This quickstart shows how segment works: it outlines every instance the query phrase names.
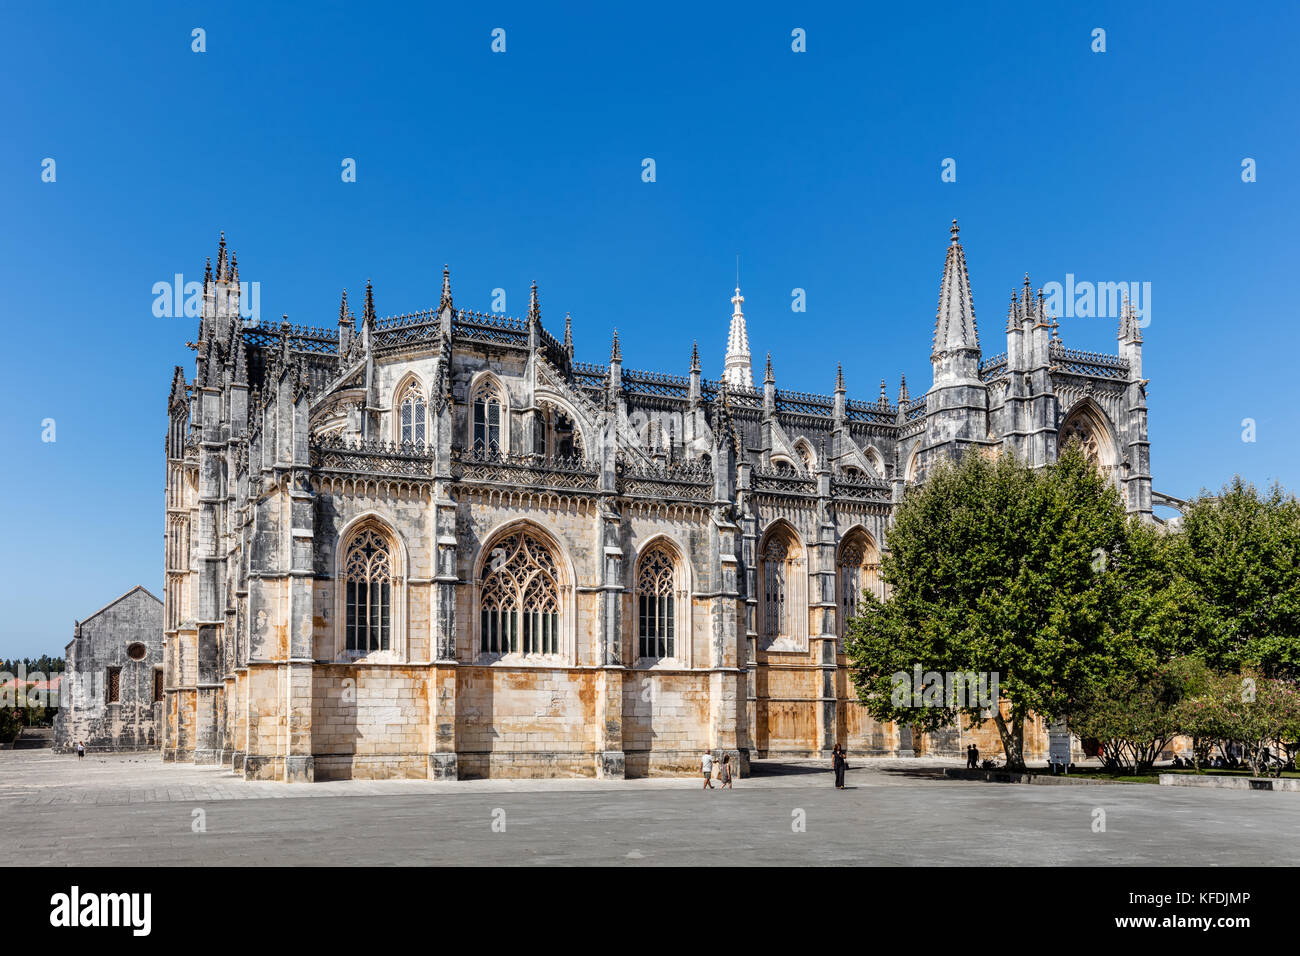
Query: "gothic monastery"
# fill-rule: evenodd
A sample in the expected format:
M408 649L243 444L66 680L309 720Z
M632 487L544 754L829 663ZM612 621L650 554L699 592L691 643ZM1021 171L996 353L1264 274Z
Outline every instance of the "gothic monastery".
M962 245L952 224L932 341L933 382L926 394L849 398L841 374L829 396L778 389L770 356L756 386L739 288L734 296L725 364L718 379L705 378L695 349L684 375L626 369L615 331L607 364L577 362L569 318L559 339L544 328L536 285L523 320L456 308L446 269L436 310L379 318L369 283L359 324L343 296L336 327L249 325L241 320L238 266L223 240L205 277L194 380L175 368L168 404L162 738L164 759L226 764L249 779L304 781L357 777L638 776L695 771L702 750L731 754L744 773L751 757L821 756L839 741L856 755L958 752L970 730L922 736L868 718L855 701L843 654L844 625L864 590L881 592L877 571L892 510L932 463L972 448L1009 451L1035 464L1051 463L1064 439L1076 435L1113 479L1130 511L1146 515L1152 508L1141 331L1131 308L1120 321L1117 356L1069 350L1028 282L1011 298L1002 353L983 358ZM1030 755L1045 752L1046 734L1038 727L1025 741Z

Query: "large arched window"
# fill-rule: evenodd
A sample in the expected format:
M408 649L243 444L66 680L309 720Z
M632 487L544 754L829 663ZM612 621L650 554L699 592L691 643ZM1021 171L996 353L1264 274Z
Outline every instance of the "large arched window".
M484 378L475 386L471 395L471 448L479 454L498 454L509 451L502 439L505 411L505 404L501 388L494 379Z
M424 444L426 431L426 401L423 391L417 382L411 381L404 388L399 397L399 431L398 440L402 443Z
M1111 431L1104 415L1090 400L1084 400L1071 411L1064 421L1059 434L1058 443L1061 449L1071 442L1078 442L1084 454L1093 465L1107 474L1116 466L1118 457Z
M760 550L760 588L764 636L768 646L777 645L779 649L798 649L804 642L807 632L806 580L803 571L803 552L797 538L788 527L778 526L768 534Z
M545 544L521 530L508 536L492 546L485 562L480 583L480 652L486 653L556 654L560 652L559 627L560 596L558 571L553 557Z
M349 543L344 560L345 598L345 645L348 652L365 653L390 650L392 642L393 561L389 542L376 530L368 528L359 532Z
M856 528L845 537L840 546L838 555L839 619L841 636L847 632L847 620L856 615L864 591L868 591L878 598L883 598L883 590L879 575L879 553L872 538L860 528Z
M636 583L639 657L644 659L676 657L676 618L675 570L672 557L664 547L654 547L641 558Z

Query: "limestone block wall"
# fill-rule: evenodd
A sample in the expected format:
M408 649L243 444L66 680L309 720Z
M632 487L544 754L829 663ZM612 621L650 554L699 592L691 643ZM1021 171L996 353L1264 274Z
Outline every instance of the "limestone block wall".
M624 677L622 700L623 741L626 775L632 777L691 772L696 769L702 752L714 745L709 732L711 701L710 674L706 672L655 669L629 671Z
M597 671L590 669L507 667L497 666L486 667L465 666L456 669L456 748L461 778L492 776L595 776L598 745L596 715Z
M312 672L311 735L315 780L356 778L425 777L430 749L428 689L431 668L424 666L347 665L317 665Z

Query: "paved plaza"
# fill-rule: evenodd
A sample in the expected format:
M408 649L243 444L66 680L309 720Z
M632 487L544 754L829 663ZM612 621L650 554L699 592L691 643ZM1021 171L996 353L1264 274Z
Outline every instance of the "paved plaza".
M83 762L47 751L0 751L0 865L348 865L352 864L839 865L1294 865L1300 838L1300 794L1110 784L1063 786L1009 785L945 780L941 762L868 761L848 772L849 790L835 791L829 771L817 763L757 764L758 775L737 781L734 792L700 792L699 778L629 780L346 781L298 785L243 781L224 768L162 763L156 755L89 755ZM1093 830L1104 810L1105 832Z

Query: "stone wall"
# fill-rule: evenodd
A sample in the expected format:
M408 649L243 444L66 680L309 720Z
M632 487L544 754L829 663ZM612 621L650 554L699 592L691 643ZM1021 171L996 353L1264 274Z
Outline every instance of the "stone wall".
M151 750L161 746L162 700L156 693L155 673L163 668L163 603L142 587L137 587L76 626L75 636L66 648L67 666L61 692L61 706L55 721L55 750L69 752L81 741L88 752ZM112 695L110 674L116 669L116 700L109 700Z

